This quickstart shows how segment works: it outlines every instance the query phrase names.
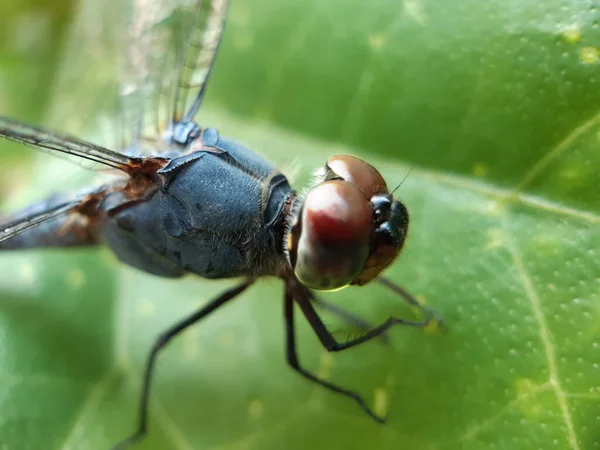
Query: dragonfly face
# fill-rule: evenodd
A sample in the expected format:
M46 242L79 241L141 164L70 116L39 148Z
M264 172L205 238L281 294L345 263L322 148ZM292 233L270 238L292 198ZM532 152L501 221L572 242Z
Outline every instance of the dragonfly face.
M322 379L302 367L295 349L294 304L298 304L326 350L340 351L381 335L394 324L424 326L437 316L400 287L378 275L391 264L403 247L409 221L407 209L390 193L380 173L368 163L349 154L329 157L317 183L302 199L275 166L247 148L221 136L217 130L200 126L194 118L202 103L224 25L227 6L225 0L183 2L180 8L136 11L140 19L134 22L132 37L134 85L118 91L127 93L118 103L124 108L120 117L132 117L130 138L118 148L130 150L121 152L72 137L31 126L0 116L0 136L29 146L90 161L120 172L126 176L77 193L60 193L22 210L0 225L0 250L48 247L107 245L122 262L159 277L179 277L189 272L207 278L244 277L244 281L161 334L154 345L147 362L136 432L116 446L123 449L146 433L150 390L155 360L160 350L175 336L245 290L260 276L272 275L283 279L287 362L298 373L313 382L355 401L373 420L385 421L371 410L358 394ZM364 321L317 298L312 290L334 290L349 285L362 285L377 279L427 315L424 321L409 321L392 317L372 330ZM361 337L342 343L336 341L318 315L313 305L322 306L366 331ZM168 111L165 132L161 115L149 106ZM153 152L143 152L146 141L151 141ZM155 48L155 36L161 36L162 49ZM149 67L159 74L164 76L147 76ZM155 130L155 136L147 139L148 128ZM144 85L149 80L155 84L151 89ZM132 116L131 106L138 108Z
M348 155L336 155L328 160L324 172L324 179L309 192L296 218L288 239L288 247L291 264L298 279L310 288L322 290L338 289L350 284L362 285L369 282L392 262L401 250L408 228L408 211L399 201L394 200L379 172L372 166L359 158Z

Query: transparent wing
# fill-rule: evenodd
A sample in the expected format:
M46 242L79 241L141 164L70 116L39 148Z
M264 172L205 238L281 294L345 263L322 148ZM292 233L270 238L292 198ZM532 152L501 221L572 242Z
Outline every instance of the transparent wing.
M125 35L129 25L129 0L107 0L97 1L83 0L76 3L78 9L72 16L72 21L66 33L59 66L55 74L48 74L53 81L48 88L50 92L49 103L44 125L85 139L96 144L115 150L123 150L126 142L124 121L120 106L120 75L123 71L123 62L122 55Z
M132 29L135 36L130 46L132 54L129 59L131 69L129 74L137 74L137 81L129 83L124 91L123 97L126 111L135 111L127 114L140 120L134 126L134 143L160 141L172 124L184 120L192 120L201 104L219 45L228 5L226 0L184 0L174 1L164 0L151 11L145 10L134 15L140 23L134 22Z
M52 127L78 135L109 148L122 150L135 155L162 152L169 145L163 141L173 122L193 119L201 104L220 41L228 5L227 0L105 0L101 2L82 1L67 40L68 44L55 87L49 117L56 119L49 122Z
M39 247L59 247L93 245L97 243L97 219L100 212L99 206L106 193L106 188L102 186L94 189L88 189L77 194L57 194L49 197L42 201L35 203L16 213L0 221L0 250L10 250Z
M45 222L70 213L77 209L80 205L81 201L80 199L62 203L51 208L14 219L10 219L2 224L0 221L0 243L8 240L19 235L24 232L40 225Z
M198 2L194 19L183 49L182 58L178 63L178 80L175 91L172 121L177 122L184 120L188 121L193 120L202 102L215 60L225 23L225 19L228 5L225 0L206 0Z
M120 115L125 125L124 134L124 146L134 149L140 153L145 153L144 148L150 146L152 151L160 151L161 139L162 135L156 105L160 92L156 82L160 77L161 68L159 62L166 67L168 63L168 55L162 51L162 47L169 48L169 36L156 27L171 14L178 2L173 0L132 0L131 15L126 33L122 33L123 43L123 50L120 68L119 107Z
M15 121L4 117L0 117L0 137L54 153L55 152L76 157L128 172L130 167L134 166L138 161L122 154L91 143L86 142L73 137L62 135L44 130Z

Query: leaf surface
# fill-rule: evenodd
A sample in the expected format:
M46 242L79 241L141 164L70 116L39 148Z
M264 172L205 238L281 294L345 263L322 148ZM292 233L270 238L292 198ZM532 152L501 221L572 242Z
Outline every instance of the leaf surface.
M445 316L449 333L397 328L390 333L390 345L375 342L340 354L326 354L299 316L302 363L336 382L359 391L379 412L389 411L388 425L373 424L352 402L306 382L285 366L280 281L267 279L175 341L161 357L153 393L150 435L136 449L219 449L465 449L600 448L600 200L600 112L599 8L587 1L435 2L298 1L288 4L263 0L233 1L228 28L201 120L281 165L297 187L307 184L309 172L335 153L357 153L379 168L391 186L398 183L413 169L398 193L411 212L411 228L405 250L388 274ZM118 264L106 250L3 253L0 258L0 443L9 448L105 449L133 430L142 369L146 353L157 334L232 284L195 279L165 280L141 274ZM415 313L379 285L328 293L327 298L375 323L392 314L411 318ZM45 154L37 158L25 194L2 191L4 200L40 198L65 176L48 173L57 166ZM21 90L13 89L1 111L25 119L19 104ZM349 330L341 321L326 315L326 323L344 340ZM10 69L6 50L0 56L0 74ZM2 85L23 87L15 75Z

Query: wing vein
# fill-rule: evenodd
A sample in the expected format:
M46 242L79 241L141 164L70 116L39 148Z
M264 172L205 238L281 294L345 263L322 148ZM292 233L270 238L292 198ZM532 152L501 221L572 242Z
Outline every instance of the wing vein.
M5 117L0 117L0 137L40 149L46 149L51 151L55 151L100 163L113 168L126 171L126 167L134 163L133 159L122 154L88 142L83 141L73 137L62 135L44 130L9 119Z
M26 231L39 225L44 222L71 212L77 208L80 204L80 200L79 200L62 203L54 207L39 213L35 213L11 222L0 224L0 243L12 238Z
M184 115L184 120L191 121L198 111L205 95L207 85L215 63L216 57L222 38L222 34L224 29L228 7L228 2L225 0L211 0L211 13L206 22L206 29L203 35L203 46L199 48L196 61L196 67L208 66L206 72L191 106ZM204 57L207 61L206 63L202 62Z

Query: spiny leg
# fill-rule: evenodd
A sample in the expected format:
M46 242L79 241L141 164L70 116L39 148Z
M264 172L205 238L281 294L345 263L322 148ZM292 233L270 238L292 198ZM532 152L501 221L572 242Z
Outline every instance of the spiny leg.
M364 319L334 304L322 299L321 297L315 295L313 291L308 291L309 298L317 307L334 315L346 322L350 325L359 329L363 332L369 332L373 327L373 325ZM383 334L380 337L383 343L387 343L388 341L387 335Z
M161 334L155 341L150 352L146 365L139 406L139 417L137 430L133 434L116 444L112 450L121 450L126 448L134 443L144 436L147 430L147 426L149 399L150 390L155 363L159 352L169 343L171 339L178 335L187 328L200 320L230 300L234 298L242 292L253 283L253 280L248 280L234 288L225 292L193 314L182 320Z
M324 347L329 351L333 352L347 349L368 341L381 335L394 325L403 325L415 327L424 327L430 323L430 318L423 321L411 321L393 317L388 318L385 322L373 328L361 336L344 342L338 342L324 324L311 303L304 287L296 285L293 294L296 301L302 310L306 318Z
M412 295L402 287L385 277L380 276L376 278L379 283L401 296L407 303L419 309L428 320L434 319L443 329L445 327L445 323L442 317L437 311L430 307L423 305Z
M373 410L369 408L364 400L358 393L341 387L329 382L302 368L299 362L296 347L294 320L294 296L286 286L284 305L284 311L286 330L286 354L288 364L296 371L306 378L332 391L350 398L357 402L360 408L377 422L384 423L386 419L377 415Z

